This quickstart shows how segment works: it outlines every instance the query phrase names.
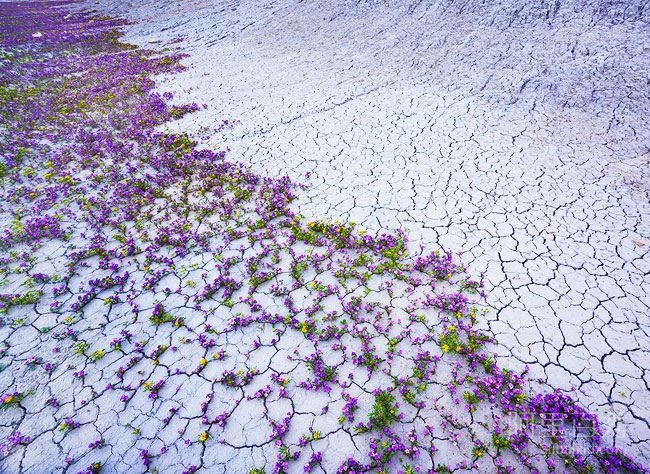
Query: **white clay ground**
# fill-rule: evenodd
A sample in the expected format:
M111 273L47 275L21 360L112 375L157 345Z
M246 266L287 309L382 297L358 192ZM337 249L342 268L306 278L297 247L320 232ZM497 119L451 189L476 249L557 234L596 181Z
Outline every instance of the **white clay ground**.
M189 53L188 71L163 82L161 89L175 91L177 100L207 103L209 110L186 117L177 127L199 133L202 127L217 127L222 119L239 120L235 127L214 135L207 143L231 148L230 158L247 162L258 172L289 177L311 184L300 208L305 215L350 220L372 229L403 227L422 240L459 253L474 274L485 271L490 305L488 327L514 359L557 388L577 387L580 399L610 423L620 444L645 457L650 447L648 364L650 305L649 136L648 35L650 12L641 2L556 2L557 7L504 1L488 6L469 2L225 2L204 0L177 2L100 2L101 7L139 22L128 30L127 40L145 45L183 36L180 51Z
M304 215L351 221L370 229L408 228L412 246L419 242L457 252L474 276L484 271L490 309L485 325L500 343L499 352L510 357L509 367L530 366L532 374L559 388L577 387L576 399L601 416L610 440L646 465L650 460L650 404L649 379L650 277L649 132L647 120L650 107L649 8L640 0L624 2L547 2L535 8L532 1L467 2L447 1L392 2L296 1L283 0L262 2L101 0L81 4L135 21L127 30L126 41L157 48L175 37L185 38L175 48L188 54L185 73L159 79L161 91L173 91L177 102L196 101L209 107L169 126L204 138L204 145L230 149L229 160L245 162L261 175L286 176L309 185L299 200ZM233 127L220 128L223 119L237 121Z

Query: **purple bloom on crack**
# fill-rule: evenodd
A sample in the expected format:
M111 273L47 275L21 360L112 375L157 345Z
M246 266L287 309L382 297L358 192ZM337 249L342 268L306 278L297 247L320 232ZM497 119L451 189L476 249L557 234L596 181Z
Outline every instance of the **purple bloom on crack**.
M19 431L15 431L10 435L8 436L4 443L0 444L0 452L4 456L8 456L12 451L15 447L28 444L31 442L31 438L27 436L22 435Z
M303 472L305 473L309 473L322 461L323 457L321 452L315 452L313 453L312 453L310 458L308 462L303 468Z
M460 293L453 293L449 294L441 293L434 295L427 295L423 303L425 307L436 307L442 310L454 313L464 313L467 309L469 302L468 298L464 295Z
M151 456L148 450L141 450L139 454L140 459L141 459L144 466L148 469L151 463Z
M271 440L281 439L288 431L291 420L291 414L287 412L287 416L278 422L269 419L269 423L272 427L272 432L269 438Z

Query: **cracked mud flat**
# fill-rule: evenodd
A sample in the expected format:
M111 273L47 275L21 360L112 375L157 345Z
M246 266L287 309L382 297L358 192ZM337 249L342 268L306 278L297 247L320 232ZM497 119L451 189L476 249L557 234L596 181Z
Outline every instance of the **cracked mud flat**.
M614 445L648 465L648 247L648 13L642 2L555 4L541 7L422 2L410 4L294 3L240 4L205 2L102 2L90 6L137 23L124 28L129 42L186 53L186 71L156 77L160 90L174 92L173 102L209 105L157 129L191 133L204 146L229 147L228 160L246 163L260 176L285 176L308 185L304 190L284 181L241 185L238 168L219 169L232 181L225 195L214 191L225 182L183 184L168 162L165 176L130 181L106 162L80 170L68 156L64 167L39 168L3 188L6 197L23 185L42 192L56 170L63 188L75 177L95 176L100 189L74 189L72 196L99 194L145 212L144 219L94 201L106 230L60 203L65 239L47 223L33 229L38 245L27 258L14 221L45 213L45 204L31 207L29 193L2 206L3 229L11 229L3 292L7 304L0 390L11 399L0 413L3 472L76 472L99 461L106 472L170 471L245 472L251 469L334 472L338 469L436 470L519 471L581 470L583 461L605 472L591 415L572 407L568 421L589 431L589 441L562 439L547 457L548 432L522 443L519 428L574 402L548 398L549 388L508 374L504 383L484 357L497 351L499 367L523 370L559 389L577 388L570 396L600 418L605 446ZM332 229L305 223L324 218L354 221L371 235L382 229L406 228L410 254L404 254L399 233L360 245L342 225ZM247 213L233 218L236 226L192 219L206 210L205 195L221 200L233 193ZM291 214L283 205L270 211L260 186L299 196L290 208L307 216L295 225L273 221ZM159 152L207 167L172 138ZM476 279L484 271L485 300L474 294L460 261ZM461 254L452 262L440 256L417 261L439 247ZM474 348L478 329L500 343ZM34 306L26 292L28 284L45 293ZM455 332L474 337L456 351ZM489 308L473 322L471 305ZM343 270L359 267L361 275L341 278ZM523 395L502 392L510 383L521 388ZM16 158L12 142L2 155ZM372 279L362 274L382 266Z

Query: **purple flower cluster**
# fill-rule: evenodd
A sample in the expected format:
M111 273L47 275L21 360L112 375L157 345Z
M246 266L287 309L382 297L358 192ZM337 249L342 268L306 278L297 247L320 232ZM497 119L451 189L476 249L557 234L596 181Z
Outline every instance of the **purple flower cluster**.
M594 443L600 444L602 437L602 431L597 416L589 412L568 395L562 393L557 389L553 393L537 394L529 400L528 406L531 413L541 418L552 429L566 422L571 422L583 427L589 428Z
M27 436L22 435L19 431L15 431L10 435L8 436L4 443L0 444L0 452L4 456L8 456L11 452L16 446L25 445L29 444L31 442L31 438Z

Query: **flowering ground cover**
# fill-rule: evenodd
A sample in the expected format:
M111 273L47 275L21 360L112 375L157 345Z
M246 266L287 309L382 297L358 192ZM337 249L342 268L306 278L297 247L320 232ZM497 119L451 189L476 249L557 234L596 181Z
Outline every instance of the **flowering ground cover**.
M120 41L122 20L66 10L66 2L0 3L0 167L1 279L0 466L3 472L458 472L648 472L645 468L606 442L604 428L576 399L503 367L490 351L496 341L480 329L483 288L449 252L421 247L411 248L406 232L381 233L329 221L305 221L295 200L300 185L287 178L266 178L229 159L224 151L203 150L189 135L165 132L164 124L200 109L198 104L171 105L172 95L155 93L154 75L180 72L183 56L136 48Z

